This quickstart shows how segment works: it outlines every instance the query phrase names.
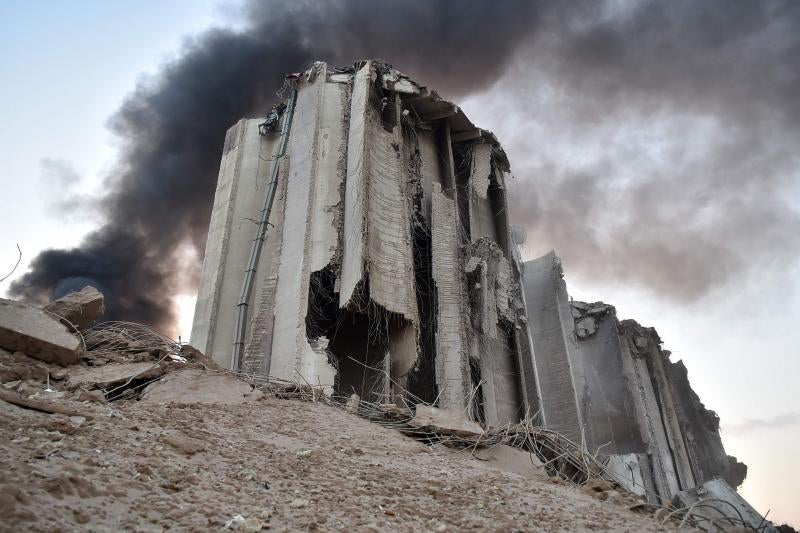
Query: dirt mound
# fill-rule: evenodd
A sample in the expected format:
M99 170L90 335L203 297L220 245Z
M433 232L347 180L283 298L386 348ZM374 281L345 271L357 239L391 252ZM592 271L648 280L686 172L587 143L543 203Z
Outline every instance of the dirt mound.
M96 415L91 419L36 412L0 401L0 430L5 437L0 454L0 468L4 472L0 498L4 531L48 531L87 528L96 531L140 531L220 529L237 515L278 531L317 529L436 531L454 530L600 530L655 531L660 527L647 516L637 515L614 502L603 502L575 488L512 473L470 456L470 450L456 452L443 446L431 447L338 409L317 403L268 398L240 404L114 402L110 404L77 404Z

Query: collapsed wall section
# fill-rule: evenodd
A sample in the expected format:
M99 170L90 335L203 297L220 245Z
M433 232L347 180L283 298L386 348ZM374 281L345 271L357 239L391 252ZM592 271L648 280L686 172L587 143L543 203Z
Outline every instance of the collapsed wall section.
M725 452L720 435L720 420L715 412L707 409L689 383L687 369L681 360L668 365L669 380L674 391L674 396L677 400L677 407L680 413L679 418L686 447L696 479L705 481L719 476L734 488L740 487L747 474L747 466Z
M572 368L575 357L569 354L575 345L571 335L573 327L568 297L559 258L552 251L542 257L524 263L523 278L527 307L528 325L532 339L534 361L539 379L539 391L541 399L541 418L546 427L563 434L578 444L584 444L584 427Z
M551 252L541 258L524 263L524 282L530 332L534 346L534 360L539 378L544 425L549 428L570 435L580 434L587 448L607 459L609 468L622 485L656 503L669 499L675 494L718 476L728 475L735 484L741 483L744 466L724 454L715 414L706 410L689 385L683 364L669 361L669 352L661 349L661 340L653 328L646 328L631 320L618 321L614 307L601 302L587 303L570 300L563 279L560 260Z

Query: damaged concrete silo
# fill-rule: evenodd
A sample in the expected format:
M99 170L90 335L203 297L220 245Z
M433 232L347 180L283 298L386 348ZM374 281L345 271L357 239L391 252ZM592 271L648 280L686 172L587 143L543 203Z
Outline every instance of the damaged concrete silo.
M380 61L363 61L348 69L331 69L323 62L290 80L287 108L259 128L260 121L243 119L227 133L192 331L192 342L226 367L330 387L344 395L355 394L374 401L393 401L404 395L441 406L468 410L473 418L495 424L518 421L538 405L519 280L520 270L512 243L506 205L505 178L509 170L507 158L493 134L474 126L459 108Z
M655 329L644 327L632 320L618 321L614 307L600 302L588 303L571 300L567 293L560 259L552 252L524 264L524 286L534 349L534 359L541 389L543 420L547 426L580 441L587 449L606 457L621 483L633 492L645 495L653 502L668 501L676 494L718 477L735 487L741 484L746 474L746 467L725 453L719 433L719 421L714 411L708 411L691 388L683 362L671 362Z

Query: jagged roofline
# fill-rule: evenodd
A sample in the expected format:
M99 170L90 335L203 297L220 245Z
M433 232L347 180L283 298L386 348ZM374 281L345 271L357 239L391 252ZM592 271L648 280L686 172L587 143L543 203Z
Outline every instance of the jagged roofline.
M349 75L358 70L369 60L381 74L381 84L383 88L399 93L403 101L404 107L408 107L422 122L427 122L443 120L449 125L451 132L451 138L453 143L478 140L491 144L493 148L493 155L500 169L506 172L510 171L510 162L498 139L491 131L475 126L458 105L442 97L438 92L418 83L389 64L380 60L365 59L354 62L353 67L339 68L332 69L334 77L338 73Z

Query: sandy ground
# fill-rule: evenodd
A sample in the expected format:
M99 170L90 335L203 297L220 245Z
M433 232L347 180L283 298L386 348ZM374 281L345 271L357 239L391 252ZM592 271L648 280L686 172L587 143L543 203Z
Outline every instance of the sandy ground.
M237 514L248 520L239 530L263 528L278 531L469 531L572 531L583 530L656 531L662 529L648 516L635 513L610 500L601 502L580 490L547 480L531 479L496 469L463 453L440 447L434 448L325 404L267 398L237 405L172 403L168 404L125 401L103 404L64 400L60 403L95 414L91 419L35 412L0 401L0 530L5 531L209 531L220 530Z

